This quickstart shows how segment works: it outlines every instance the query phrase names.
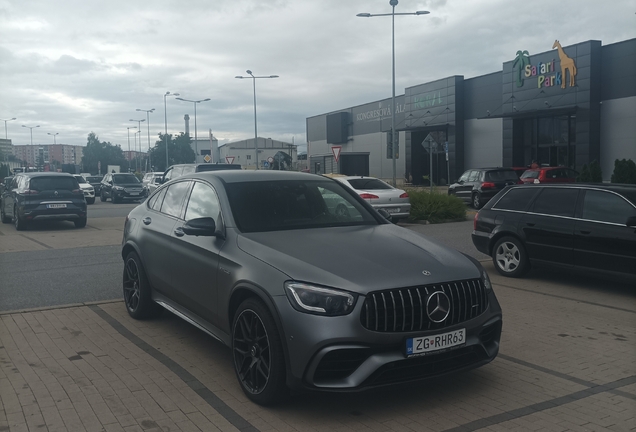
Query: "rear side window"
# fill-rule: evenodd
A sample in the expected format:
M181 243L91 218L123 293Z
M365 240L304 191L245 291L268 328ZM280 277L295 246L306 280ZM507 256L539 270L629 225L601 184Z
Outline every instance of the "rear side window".
M376 190L387 189L392 189L391 186L378 179L362 178L358 179L349 179L348 182L354 189L359 190L367 190L372 189Z
M543 188L543 189L533 205L532 211L536 213L559 216L572 217L574 216L575 207L578 194L578 189L552 188Z
M518 178L517 173L513 170L500 170L498 171L487 171L485 177L485 181L497 182L506 181L512 181L517 182Z
M612 193L600 191L587 190L585 193L582 218L589 220L615 223L624 225L629 217L636 216L636 208L621 197Z
M148 207L158 212L160 211L163 202L167 189L165 188L159 192L153 195L150 199L148 203Z
M493 207L495 209L521 211L525 211L529 204L539 191L537 188L532 187L532 188L521 187L519 188L514 188L508 191Z
M29 185L29 189L38 191L53 190L74 190L79 188L79 185L76 179L72 177L35 177L37 178L32 178Z

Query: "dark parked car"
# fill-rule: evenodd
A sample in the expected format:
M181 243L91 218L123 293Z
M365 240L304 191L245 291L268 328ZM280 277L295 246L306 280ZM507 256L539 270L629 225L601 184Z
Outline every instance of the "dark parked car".
M164 307L231 347L235 373L246 396L259 404L271 404L283 398L289 389L352 391L429 378L478 367L492 361L498 353L503 315L486 273L478 261L387 221L352 189L336 181L321 176L297 172L224 170L186 175L161 186L126 217L122 253L124 262L123 293L128 314L138 319L154 315ZM347 206L347 214L335 212L337 201Z
M99 196L100 195L101 187L101 182L103 178L103 176L99 175L97 176L87 176L86 179L88 183L92 186L93 186L95 192L95 196Z
M449 186L448 191L448 195L455 195L471 205L476 209L479 209L501 190L508 185L516 184L520 182L518 175L512 168L481 168L468 170L454 183Z
M13 178L13 176L8 176L3 179L2 183L0 183L0 194L5 190L6 190L8 186L11 182Z
M535 184L540 183L575 183L578 173L575 171L566 167L540 167L542 168L528 169L521 175L520 180L524 183L531 183Z
M164 183L168 181L179 177L185 175L197 172L215 171L222 170L241 170L242 168L240 164L231 164L194 163L190 164L179 164L170 166L164 173L162 183Z
M17 230L21 231L27 229L27 225L30 221L39 220L72 220L77 228L85 227L87 220L87 205L82 191L77 181L71 174L63 173L41 172L43 173L22 173L15 176L8 187L2 194L0 210L0 218L3 223L9 223L13 221Z
M520 185L507 188L490 201L475 217L472 240L478 250L491 256L498 271L505 276L520 277L534 264L556 266L594 274L598 274L636 281L636 185L594 184L540 184L536 185Z
M100 201L105 202L109 197L113 203L125 201L142 200L145 196L142 183L139 180L134 174L128 173L110 173L105 175L101 182L100 195Z

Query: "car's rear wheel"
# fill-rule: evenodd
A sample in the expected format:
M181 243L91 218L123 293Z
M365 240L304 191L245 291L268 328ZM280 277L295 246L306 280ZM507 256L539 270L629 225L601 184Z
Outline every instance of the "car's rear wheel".
M240 384L247 397L254 402L263 405L270 405L281 401L290 393L285 384L285 363L280 336L271 314L263 303L257 299L251 298L244 301L237 310L232 327L232 347L235 371Z
M17 207L16 205L14 208L13 220L15 227L17 231L21 231L26 230L27 226L27 221L19 217Z
M78 228L83 228L86 226L87 222L87 218L85 217L84 217L77 220L74 220L75 227Z
M126 256L123 274L123 293L125 305L130 316L136 319L145 319L157 316L163 309L151 299L152 291L147 277L139 256L133 251Z
M529 268L529 261L525 249L519 240L513 237L503 237L497 241L492 252L493 263L500 274L510 277L520 277L524 275Z
M1 202L0 205L0 218L3 224L4 223L10 223L11 221L11 217L6 215L4 210L4 206Z

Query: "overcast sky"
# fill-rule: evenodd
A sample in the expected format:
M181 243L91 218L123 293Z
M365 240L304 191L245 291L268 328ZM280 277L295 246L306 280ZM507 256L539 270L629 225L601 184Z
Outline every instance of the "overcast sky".
M58 143L85 146L88 133L95 132L101 140L127 147L127 127L138 125L129 119L146 119L146 114L135 109L157 109L149 116L151 143L164 128L164 94L169 91L191 100L211 98L197 106L198 137L206 136L209 129L223 143L254 137L253 79L234 79L249 69L256 75L280 75L277 79L256 79L258 136L306 145L305 118L391 96L391 17L359 18L357 12L391 13L388 0L159 0L152 1L96 0L0 0L0 119L18 118L8 123L8 137L17 145L30 143L30 130L21 126L41 126L33 130L33 144L52 144L54 132ZM550 50L556 38L565 46L589 40L601 40L604 45L636 37L636 0L427 0L400 0L395 12L431 11L429 15L396 17L396 94L404 94L404 88L457 74L469 78L501 70L502 63L513 59L517 50L528 50L531 55ZM168 133L184 132L184 115L189 113L191 133L194 137L194 104L167 98ZM147 149L147 127L142 123L141 143Z

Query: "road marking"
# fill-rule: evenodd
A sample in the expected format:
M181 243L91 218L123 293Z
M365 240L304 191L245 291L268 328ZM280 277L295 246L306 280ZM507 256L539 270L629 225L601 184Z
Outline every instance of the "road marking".
M23 234L20 234L20 236L40 245L48 249L53 249L53 247L46 244L37 240L31 238Z

